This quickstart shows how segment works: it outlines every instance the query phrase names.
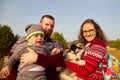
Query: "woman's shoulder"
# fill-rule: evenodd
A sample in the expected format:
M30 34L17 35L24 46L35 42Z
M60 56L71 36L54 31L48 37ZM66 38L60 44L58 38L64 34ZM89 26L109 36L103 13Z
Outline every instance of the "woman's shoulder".
M106 48L106 45L104 41L99 39L95 39L92 43L92 45L98 45L103 47Z

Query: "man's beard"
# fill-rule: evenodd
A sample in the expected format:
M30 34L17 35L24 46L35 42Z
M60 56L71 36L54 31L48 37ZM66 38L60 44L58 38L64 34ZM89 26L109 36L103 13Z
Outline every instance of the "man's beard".
M45 34L46 37L49 38L51 37L51 33L49 33Z
M46 34L47 37L51 37L52 31L47 31Z

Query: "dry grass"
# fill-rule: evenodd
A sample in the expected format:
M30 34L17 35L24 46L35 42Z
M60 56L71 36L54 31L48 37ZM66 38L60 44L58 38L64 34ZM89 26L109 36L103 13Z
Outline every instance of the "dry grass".
M115 56L120 62L120 50L118 50L114 48L107 48L108 52L112 55Z

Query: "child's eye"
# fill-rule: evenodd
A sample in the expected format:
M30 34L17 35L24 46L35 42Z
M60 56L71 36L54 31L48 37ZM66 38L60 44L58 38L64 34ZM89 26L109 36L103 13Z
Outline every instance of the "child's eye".
M35 34L34 37L37 37L38 35L39 34Z
M42 36L44 35L40 34L41 37L44 37Z

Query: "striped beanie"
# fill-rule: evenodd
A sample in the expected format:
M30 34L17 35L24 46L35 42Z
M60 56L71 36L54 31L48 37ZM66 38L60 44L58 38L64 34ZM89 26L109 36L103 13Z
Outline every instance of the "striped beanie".
M25 29L25 31L27 35L26 39L27 37L27 40L31 37L36 34L42 34L44 36L45 35L43 30L39 24L28 24Z

